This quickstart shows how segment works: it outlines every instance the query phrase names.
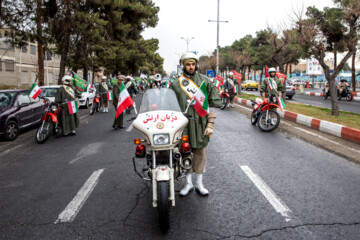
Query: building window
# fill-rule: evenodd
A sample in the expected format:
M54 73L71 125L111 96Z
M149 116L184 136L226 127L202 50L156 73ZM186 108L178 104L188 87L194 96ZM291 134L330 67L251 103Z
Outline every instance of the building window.
M30 52L32 55L36 55L36 47L34 45L30 45Z
M28 85L29 83L28 71L22 71L21 76L21 84L24 85Z
M26 45L22 47L21 48L21 52L23 53L27 53L27 45Z
M8 48L8 50L13 51L14 51L14 47L12 43L11 42L7 42Z
M14 70L14 61L12 60L5 60L5 67L6 71L9 71L13 72Z

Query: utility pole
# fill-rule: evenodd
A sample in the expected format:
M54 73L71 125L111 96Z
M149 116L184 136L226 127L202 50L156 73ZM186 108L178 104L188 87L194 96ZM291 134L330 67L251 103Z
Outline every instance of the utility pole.
M189 51L188 48L189 42L193 39L195 38L193 36L191 39L187 38L186 39L182 37L180 38L184 40L185 40L185 41L187 45L187 53Z
M217 9L217 19L216 21L214 20L208 20L209 22L217 22L217 48L216 65L217 65L216 68L216 74L219 74L219 23L221 22L228 23L228 21L220 21L219 18L219 1L221 0L216 1L218 2Z

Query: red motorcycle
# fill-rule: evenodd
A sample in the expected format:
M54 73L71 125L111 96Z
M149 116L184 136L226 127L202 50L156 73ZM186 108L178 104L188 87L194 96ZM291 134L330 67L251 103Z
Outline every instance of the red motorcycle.
M92 115L93 115L95 111L98 112L100 111L101 103L100 94L96 94L93 100L91 109L90 110L89 114Z
M230 94L228 92L229 90L227 89L223 89L225 90L220 91L219 95L221 99L223 104L220 109L223 110L225 109L228 104L230 100Z
M35 138L38 143L44 143L50 135L51 131L51 127L54 135L58 134L60 130L60 128L58 125L58 115L60 110L59 106L55 103L44 97L40 97L38 98L42 98L47 105L47 107L44 115L42 118L42 122L36 133Z
M253 108L254 108L251 115L251 124L254 125L258 124L259 129L265 132L269 132L277 128L280 122L280 116L275 109L279 108L277 99L275 96L271 96L268 98L264 98L266 99L262 100L258 98L254 101L252 101Z

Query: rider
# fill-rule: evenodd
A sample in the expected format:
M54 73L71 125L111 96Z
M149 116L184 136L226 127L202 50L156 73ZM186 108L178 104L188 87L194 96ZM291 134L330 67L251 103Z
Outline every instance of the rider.
M228 78L223 85L224 91L226 91L230 96L230 107L234 107L234 101L235 97L237 94L238 93L234 91L236 85L238 85L238 84L235 80L234 82L233 75L234 75L233 72L231 72L228 74Z
M61 79L63 84L58 90L55 97L55 102L59 104L62 104L62 110L60 111L60 115L59 119L61 124L62 133L64 136L70 134L75 135L76 133L75 129L78 127L80 122L79 117L77 113L71 114L69 112L68 108L65 103L76 100L77 97L81 97L81 96L80 92L76 89L71 88L72 77L68 76L65 76Z
M154 83L152 84L152 88L159 88L160 90L161 86L161 80L162 78L160 74L158 72L156 75L155 73L154 79Z
M341 79L339 85L339 92L341 96L342 92L346 89L345 88L350 86L347 80L345 79Z
M194 189L194 186L192 182L192 174L194 171L197 177L195 183L195 188L199 193L204 196L209 194L209 192L204 186L202 181L206 158L206 149L210 136L213 132L214 124L216 116L215 111L210 112L208 115L201 118L194 108L190 106L188 112L192 117L184 131L183 134L189 136L189 141L194 155L193 166L186 175L186 184L180 192L180 196L185 196ZM170 88L174 90L183 113L186 110L190 97L193 96L203 82L205 82L207 93L209 107L221 107L222 104L215 87L210 79L198 72L199 66L199 59L193 52L187 52L182 55L180 61L180 66L182 67L184 74L174 81Z
M103 112L108 112L109 102L107 99L107 95L110 91L109 87L107 81L106 83L107 78L106 76L102 76L102 81L100 85L100 93L102 101L103 109L104 107Z
M326 95L329 91L330 87L329 89L329 85L328 81L325 81L324 86L325 90L324 94Z
M267 93L270 95L274 95L277 97L282 97L284 92L284 87L280 80L277 78L276 77L276 69L274 68L270 68L268 71L269 77L264 79L262 82L260 90L261 95L263 100L265 99L265 94Z

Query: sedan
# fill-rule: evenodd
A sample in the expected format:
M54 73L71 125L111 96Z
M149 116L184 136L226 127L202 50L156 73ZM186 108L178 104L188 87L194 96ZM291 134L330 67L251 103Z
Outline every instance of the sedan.
M38 98L34 100L28 96L28 90L0 90L0 135L11 141L17 138L20 130L37 124L41 122L41 118L45 112L46 104Z
M246 90L250 89L253 90L251 89L256 89L256 91L258 91L259 85L256 81L250 80L246 80L245 82L241 84L241 90L246 89Z
M289 99L293 99L291 98L295 95L296 91L296 88L292 85L291 84L289 81L286 81L286 95Z
M57 92L60 87L60 85L52 85L50 86L43 86L39 88L41 88L43 92L42 91L43 96L48 98L51 102L54 102L55 101L55 97Z

